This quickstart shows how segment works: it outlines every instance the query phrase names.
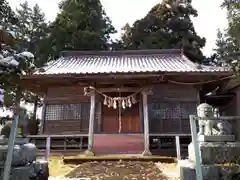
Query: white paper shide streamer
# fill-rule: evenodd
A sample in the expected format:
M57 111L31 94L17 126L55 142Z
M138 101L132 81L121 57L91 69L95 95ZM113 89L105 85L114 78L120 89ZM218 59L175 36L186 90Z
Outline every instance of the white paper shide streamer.
M132 105L137 103L137 94L141 92L142 91L136 92L128 96L124 97L118 96L120 97L112 97L105 94L97 90L96 88L92 87L85 87L84 90L84 94L86 95L90 95L90 91L93 90L94 90L98 93L103 96L104 100L103 104L110 108L112 108L116 109L120 107L120 108L124 109L132 107Z

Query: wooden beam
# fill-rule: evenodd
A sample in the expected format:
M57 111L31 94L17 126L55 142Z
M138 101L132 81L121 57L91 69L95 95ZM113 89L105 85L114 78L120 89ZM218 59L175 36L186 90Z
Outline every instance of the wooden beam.
M87 155L92 156L95 154L92 152L93 148L93 138L94 126L95 112L96 98L96 94L94 90L91 91L90 106L90 111L89 126L88 141L88 150L84 153Z
M151 155L151 153L149 149L149 124L148 111L147 96L148 92L146 89L142 91L142 95L143 109L144 126L144 152L142 154L143 156L147 156Z
M125 73L105 73L85 74L60 74L50 75L52 74L46 75L27 75L23 77L22 76L22 80L29 79L40 79L57 78L61 78L59 79L66 78L76 78L80 79L103 78L109 77L112 78L116 78L116 79L120 78L120 79L124 77L125 78L130 78L130 79L134 77L135 78L148 77L152 76L153 77L158 77L167 75L168 76L176 75L177 76L181 75L194 76L198 75L201 76L229 76L233 75L233 72L229 71L225 71L227 72L166 72L161 72L155 73L151 72L147 73L140 72L132 73L129 72Z

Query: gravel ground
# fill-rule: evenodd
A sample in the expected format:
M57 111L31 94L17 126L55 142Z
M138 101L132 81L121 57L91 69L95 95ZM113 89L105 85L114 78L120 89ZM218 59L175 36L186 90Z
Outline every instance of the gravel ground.
M101 162L92 162L84 163L80 165L66 176L65 178L58 177L52 178L49 179L51 180L171 180L176 179L178 178L168 177L161 171L159 166L152 162L129 161L105 161Z

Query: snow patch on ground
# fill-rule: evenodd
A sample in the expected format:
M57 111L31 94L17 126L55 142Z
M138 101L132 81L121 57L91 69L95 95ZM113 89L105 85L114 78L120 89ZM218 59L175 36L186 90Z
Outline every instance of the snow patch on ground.
M161 170L163 174L169 178L173 179L177 179L176 180L180 178L180 174L179 167L176 163L169 164L163 163L155 163L157 167Z

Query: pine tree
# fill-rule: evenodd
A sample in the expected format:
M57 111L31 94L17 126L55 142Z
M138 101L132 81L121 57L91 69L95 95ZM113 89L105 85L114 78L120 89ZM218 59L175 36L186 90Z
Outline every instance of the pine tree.
M239 1L235 0L225 0L221 6L227 10L228 27L221 36L219 36L216 43L217 47L216 51L217 53L217 62L224 62L226 66L227 65L231 65L233 68L233 70L239 73L240 69L240 6Z
M34 60L34 64L37 68L41 67L49 60L49 56L51 49L51 48L48 37L49 32L48 25L46 22L44 13L42 12L40 8L37 4L32 8L30 8L27 1L21 4L20 5L18 9L17 7L17 16L19 21L19 25L16 32L18 48L20 50L26 50L33 53L35 58ZM36 119L36 115L37 107L41 105L42 105L41 98L38 96L28 91L24 93L24 98L26 102L30 103L34 103L34 106L33 119Z
M191 4L191 0L184 1L168 0L164 0L163 2L154 6L143 19L136 21L131 28L131 32L128 30L125 35L123 35L122 41L125 49L163 49L182 48L187 56L193 61L198 62L203 61L204 57L201 51L205 44L205 39L197 35L190 17L197 17L197 11L193 8ZM128 37L127 39L123 37Z
M60 4L60 12L51 26L51 37L56 56L60 54L58 53L63 50L100 50L108 48L108 43L110 38L110 34L114 33L115 31L114 27L111 24L110 20L103 9L101 4L99 0L63 0Z
M3 30L9 30L7 31L13 30L13 29L17 24L17 19L14 12L13 11L9 5L6 0L1 0L0 3L0 29Z
M18 45L20 50L27 50L33 53L35 57L35 59L34 64L38 67L39 67L43 66L48 59L48 55L50 52L51 47L47 44L48 36L49 32L48 25L46 22L44 13L42 12L40 8L37 4L31 9L29 6L27 1L23 3L19 5L21 6L17 9L17 16L20 24L16 32L17 40Z

